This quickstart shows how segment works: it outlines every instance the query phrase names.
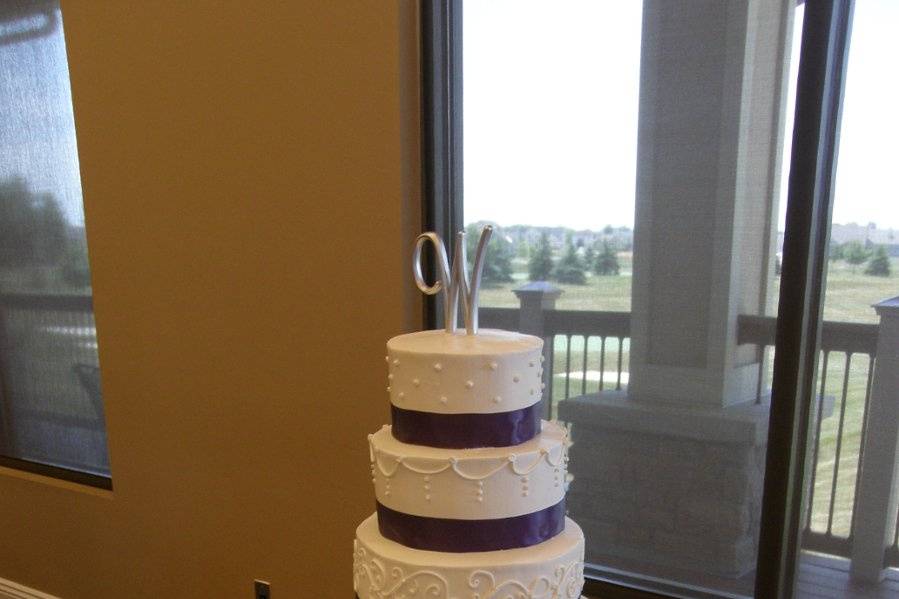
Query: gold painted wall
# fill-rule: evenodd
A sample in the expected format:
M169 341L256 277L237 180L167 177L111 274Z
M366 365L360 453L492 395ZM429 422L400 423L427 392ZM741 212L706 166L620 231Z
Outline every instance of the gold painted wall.
M351 548L355 525L373 511L365 437L388 419L383 358L386 338L417 326L419 305L408 265L412 241L419 228L417 41L415 5L411 2L73 1L63 3L82 172L114 487L110 495L7 470L0 471L0 576L67 599L142 598L249 598L254 577L270 579L277 599L351 597Z

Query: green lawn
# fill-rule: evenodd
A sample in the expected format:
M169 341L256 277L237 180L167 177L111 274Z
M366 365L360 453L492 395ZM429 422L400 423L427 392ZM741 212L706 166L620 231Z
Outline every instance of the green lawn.
M833 402L833 414L821 422L811 515L812 530L823 532L830 526L833 535L848 536L851 519L869 365L867 356L853 355L846 378L846 354L831 353L828 357L824 392ZM601 368L600 338L591 338L585 341L583 337L571 337L569 358L567 337L557 336L554 340L552 411L554 416L557 401L584 392L597 392L600 382L595 373L604 372L603 389L615 389L617 384L619 354L622 362L622 384L626 386L629 354L629 339L619 348L617 339L607 339L603 363ZM899 259L893 257L891 277L876 277L863 274L864 266L852 267L841 261L829 262L824 307L825 320L875 323L879 320L870 305L899 294ZM605 277L588 275L587 285L556 284L565 291L555 305L559 309L609 311L629 311L631 292L631 255L619 254L622 275ZM515 282L481 290L481 305L495 307L518 307L518 302L511 290L527 282L526 263L520 259L513 262ZM768 348L768 384L770 379L773 350ZM595 374L584 382L584 359L588 370ZM777 279L774 289L774 311L779 285ZM835 468L839 437L839 468ZM832 507L830 499L835 484L835 499ZM845 403L843 398L844 379L846 384ZM820 391L820 377L816 389Z
M574 285L553 283L564 291L556 304L556 309L578 310L630 311L631 287L631 254L621 252L619 259L622 274L615 276L599 276L587 274L587 285ZM512 290L527 283L527 262L519 258L513 261L515 282L481 288L480 306L518 308L519 303Z

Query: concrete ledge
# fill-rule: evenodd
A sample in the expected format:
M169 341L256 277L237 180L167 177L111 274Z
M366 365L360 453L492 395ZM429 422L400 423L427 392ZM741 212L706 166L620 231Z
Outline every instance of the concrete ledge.
M580 426L590 429L612 429L663 435L667 435L707 442L760 445L767 442L770 403L765 399L760 405L753 402L712 409L707 407L691 408L653 403L643 403L628 399L626 391L612 391L599 394L589 394L560 401L558 405L558 419L567 422L575 422Z

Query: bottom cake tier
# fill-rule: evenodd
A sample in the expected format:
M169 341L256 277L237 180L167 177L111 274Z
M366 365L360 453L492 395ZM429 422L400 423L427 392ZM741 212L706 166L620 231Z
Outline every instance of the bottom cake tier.
M584 538L580 527L567 517L564 531L550 540L525 548L486 552L452 553L416 550L384 538L378 530L377 515L372 515L358 527L354 547L354 588L359 599L389 599L412 598L443 599L502 599L509 597L532 599L579 599L583 585Z

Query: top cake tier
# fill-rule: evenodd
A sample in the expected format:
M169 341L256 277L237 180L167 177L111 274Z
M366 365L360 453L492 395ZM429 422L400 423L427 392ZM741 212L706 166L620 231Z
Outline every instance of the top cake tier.
M486 329L473 336L462 332L448 333L443 330L429 330L394 337L387 342L388 384L391 404L401 409L444 414L485 414L507 412L529 407L541 399L543 341L536 337L508 331Z
M434 330L393 337L387 344L388 380L394 435L403 442L438 447L493 447L514 445L525 442L539 432L542 379L542 340L534 336L490 329L471 335Z

